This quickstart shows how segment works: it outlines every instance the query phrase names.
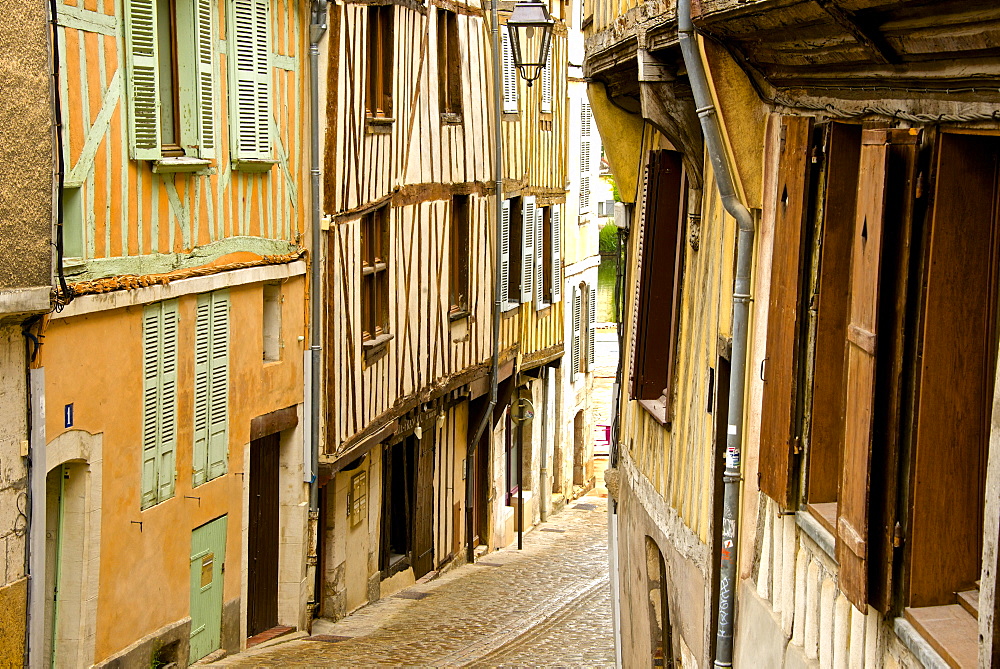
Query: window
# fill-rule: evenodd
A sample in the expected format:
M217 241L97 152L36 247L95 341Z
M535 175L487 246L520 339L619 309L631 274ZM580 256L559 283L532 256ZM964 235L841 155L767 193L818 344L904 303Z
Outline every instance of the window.
M435 442L433 436L434 431L425 427L422 440L411 434L398 443L386 446L382 456L382 524L380 562L383 578L387 577L412 566L414 578L420 578L432 570L434 559L434 527L433 523Z
M518 306L521 301L521 281L523 246L522 242L523 234L523 221L522 198L516 197L504 201L500 231L501 255L501 293L505 301L504 310L509 310Z
M651 151L645 173L643 218L640 224L639 278L632 371L632 399L658 402L658 406L644 405L665 422L670 397L677 332L683 249L684 194L686 190L681 154L673 151Z
M196 486L218 477L227 471L228 442L229 356L229 339L230 303L228 290L198 295L196 311L195 332L194 407L193 485Z
M389 206L384 206L362 217L361 224L362 293L361 297L362 317L362 344L376 345L388 340L389 324L389 274L388 269L389 247Z
M215 56L217 52L214 22L215 10L213 0L128 0L125 4L125 25L129 145L131 157L138 160L159 160L165 157L184 155L208 160L215 157L216 139L215 116Z
M503 100L502 113L518 114L518 75L514 61L512 48L510 42L509 35L505 26L501 26L500 31L501 38L502 93Z
M392 84L393 80L393 40L394 6L390 5L368 6L368 30L367 89L366 112L369 117L391 119L393 114Z
M462 115L462 69L463 63L459 38L458 21L456 14L438 7L437 12L437 21L439 93L440 113L451 115Z
M283 299L280 283L271 283L263 285L262 336L263 360L267 362L280 361L282 345L281 338L281 314Z
M451 211L450 252L450 315L457 316L469 313L469 203L469 197L465 195L457 195L452 198Z
M560 241L561 230L559 205L538 207L536 238L536 260L537 266L535 282L536 298L536 308L542 308L561 299L561 274Z
M596 291L585 282L573 287L571 352L570 353L571 381L575 381L578 375L592 370L595 361L596 309Z
M177 299L145 306L143 316L143 380L142 425L141 506L144 510L173 496L175 488L175 467L177 396L178 306Z
M229 22L230 86L231 118L230 135L235 166L248 170L267 169L273 163L270 130L271 123L270 0L229 0Z

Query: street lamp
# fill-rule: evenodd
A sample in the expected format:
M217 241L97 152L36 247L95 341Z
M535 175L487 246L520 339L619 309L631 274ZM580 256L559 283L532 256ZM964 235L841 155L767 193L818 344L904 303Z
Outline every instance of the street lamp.
M554 23L545 4L539 0L528 0L516 4L512 13L506 24L511 43L514 62L523 77L530 87L546 66Z

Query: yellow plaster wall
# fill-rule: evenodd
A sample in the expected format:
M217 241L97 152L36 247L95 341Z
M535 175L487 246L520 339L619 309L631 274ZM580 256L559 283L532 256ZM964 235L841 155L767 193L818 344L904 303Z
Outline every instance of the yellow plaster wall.
M0 667L21 667L24 662L24 654L27 586L26 577L0 588Z
M602 84L592 81L587 88L588 97L611 170L615 177L622 201L628 203L634 202L642 195L637 191L641 181L642 166L639 159L642 155L644 123L640 116L627 112L611 103Z
M302 345L296 339L303 330L304 279L296 277L283 285L282 338L285 344L280 362L262 362L262 284L231 287L230 390L229 460L227 473L192 490L194 329L197 294L179 298L180 316L176 455L177 481L174 497L144 511L140 509L141 472L142 306L49 321L39 362L46 368L46 435L50 441L64 432L63 405L74 403L75 428L103 434L104 463L100 583L95 661L100 661L142 637L189 615L190 531L225 514L229 514L224 602L241 596L241 517L246 479L243 455L253 417L302 402Z

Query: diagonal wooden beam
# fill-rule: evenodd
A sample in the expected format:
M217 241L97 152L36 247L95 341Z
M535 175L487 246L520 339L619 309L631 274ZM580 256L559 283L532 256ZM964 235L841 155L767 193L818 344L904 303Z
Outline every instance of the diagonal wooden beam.
M897 64L901 62L898 55L878 31L860 22L855 15L841 7L836 0L816 0L817 4L833 18L836 23L846 30L864 47L871 53L875 60L882 64Z

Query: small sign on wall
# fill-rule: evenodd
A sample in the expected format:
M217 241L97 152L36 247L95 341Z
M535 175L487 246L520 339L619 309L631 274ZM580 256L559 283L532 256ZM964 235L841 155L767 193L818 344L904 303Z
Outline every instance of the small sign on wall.
M64 427L69 428L73 426L74 422L74 404L70 403L65 405L64 410Z

